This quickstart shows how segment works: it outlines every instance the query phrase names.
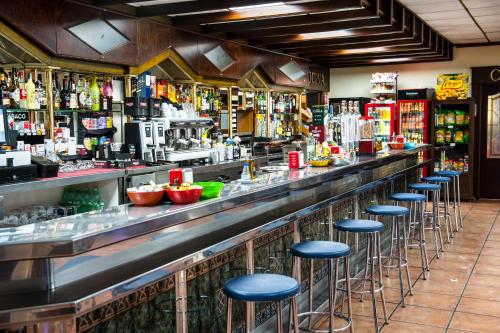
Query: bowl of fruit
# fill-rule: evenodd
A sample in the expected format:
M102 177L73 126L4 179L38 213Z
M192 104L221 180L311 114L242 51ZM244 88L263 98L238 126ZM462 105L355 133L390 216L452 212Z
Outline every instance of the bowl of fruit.
M329 158L323 157L316 157L310 160L310 162L311 166L316 167L327 167L330 162Z
M192 185L188 183L182 183L181 185L173 186L166 189L167 195L172 202L178 204L188 204L198 202L203 191L203 187L196 185Z
M159 185L152 183L148 184L142 185L138 187L134 187L127 189L127 194L131 202L136 205L141 206L152 206L156 205L160 203L164 195L165 191L163 185Z

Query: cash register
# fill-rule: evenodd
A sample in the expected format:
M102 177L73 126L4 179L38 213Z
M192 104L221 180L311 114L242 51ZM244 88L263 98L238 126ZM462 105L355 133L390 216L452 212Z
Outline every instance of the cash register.
M31 164L31 153L27 151L19 151L4 149L6 146L15 147L16 145L15 139L12 139L13 135L9 135L9 131L6 108L4 106L0 106L0 146L3 148L0 148L0 183L10 183L14 181L25 180L29 180L35 178L37 175L37 166Z

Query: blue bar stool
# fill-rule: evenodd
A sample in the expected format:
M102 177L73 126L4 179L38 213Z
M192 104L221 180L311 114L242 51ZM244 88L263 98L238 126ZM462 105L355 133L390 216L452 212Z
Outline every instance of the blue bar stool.
M346 244L338 242L326 241L304 241L291 246L290 251L293 255L292 272L299 271L300 267L296 259L301 258L310 260L309 297L309 311L298 314L299 319L302 317L308 317L308 328L303 328L299 327L299 331L304 330L311 332L315 332L326 333L343 331L349 328L351 333L353 333L352 318L351 291L349 277L349 255L351 251L350 247ZM313 311L313 280L312 278L313 260L318 259L328 260L328 288L329 312L317 312ZM342 313L335 313L335 303L337 292L339 260L344 258L344 269L346 285L346 295L348 303L348 317ZM322 315L328 315L329 319L329 330L317 330L311 329L312 320L312 316L317 314ZM335 316L345 320L347 324L340 328L335 329L334 320ZM335 273L332 272L335 265ZM298 273L293 277L297 278Z
M345 232L347 237L347 233L363 233L367 235L367 247L365 273L365 278L361 278L349 277L349 283L352 281L362 281L362 286L361 290L353 290L350 292L363 295L370 293L372 297L374 319L375 331L380 332L378 325L378 320L376 298L376 294L380 292L383 308L385 324L388 324L388 318L383 288L381 260L378 260L378 281L375 280L375 259L381 257L380 232L384 231L385 228L383 223L371 220L351 219L345 219L336 222L334 226L337 231L337 241L340 242L340 232ZM346 283L346 288L339 288L339 290L346 291L348 280L340 279L339 284ZM365 283L370 282L370 289L365 291ZM368 272L370 272L370 276L368 279Z
M406 202L410 204L410 206L415 205L414 219L412 221L412 207L410 207L410 215L409 219L411 223L418 227L418 236L417 240L420 251L423 276L423 280L427 279L426 271L429 271L430 269L426 245L425 232L425 222L424 224L425 216L425 204L427 200L426 196L422 194L412 193L393 193L390 197L394 202L396 206L400 202ZM393 242L391 242L391 256L393 251ZM410 240L411 234L409 231L407 239ZM417 221L417 215L419 216ZM411 230L411 224L410 227Z
M441 187L437 184L425 183L415 183L410 185L409 183L408 188L416 192L423 192L426 197L429 198L429 193L432 193L432 212L426 215L431 216L432 222L432 226L428 229L432 229L434 234L437 258L440 259L440 252L444 252L444 248L441 231L438 210L438 204L439 192Z
M391 253L386 257L379 257L380 262L384 258L388 259L383 267L392 268L398 268L399 274L401 299L403 308L405 305L403 279L403 268L405 269L407 278L408 288L411 296L413 294L409 269L408 264L408 254L406 234L406 228L405 217L409 215L410 211L408 208L399 206L385 205L374 205L368 207L365 212L376 219L380 216L385 216L392 217L392 230L391 235L395 235L394 239L396 240L397 256L394 256L392 252L393 248L391 244ZM392 261L393 259L397 260L397 265L392 265ZM401 224L403 227L403 232L401 233ZM404 255L401 251L402 247L404 251ZM401 239L404 242L401 244Z
M297 333L299 324L297 314L297 306L296 297L300 290L300 285L296 280L290 277L276 274L253 274L233 278L227 281L223 287L223 291L228 298L227 309L227 326L226 333L232 333L232 303L233 299L246 302L274 302L276 306L277 326L277 333L283 333L282 313L281 302L291 298L290 308ZM248 317L246 320L246 329L249 333L250 323Z
M443 197L443 212L441 216L440 206L441 208L440 198L440 192L438 198L438 210L439 218L443 217L445 222L447 237L447 241L449 244L453 235L453 230L451 222L451 217L449 209L449 183L451 182L451 178L447 177L435 176L426 177L422 178L422 180L429 183L434 183L442 186L439 191L444 190Z
M448 177L452 179L453 187L453 208L455 220L456 230L457 231L459 230L459 226L463 229L463 224L460 207L460 201L461 203L460 194L460 178L461 172L458 171L448 170L440 171L434 173L439 176Z

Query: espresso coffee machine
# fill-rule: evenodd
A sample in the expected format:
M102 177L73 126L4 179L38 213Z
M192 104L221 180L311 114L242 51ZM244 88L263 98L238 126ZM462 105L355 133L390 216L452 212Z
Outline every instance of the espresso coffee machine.
M208 118L178 119L173 118L168 120L166 134L166 140L165 159L170 162L195 161L203 160L204 161L208 160L212 151L210 139L204 138L204 133L214 125L212 119Z
M156 146L154 140L154 132L153 123L148 121L135 121L137 122L125 123L125 142L127 146L134 145L136 150L136 155L143 161L152 163L156 161L155 156L155 150Z

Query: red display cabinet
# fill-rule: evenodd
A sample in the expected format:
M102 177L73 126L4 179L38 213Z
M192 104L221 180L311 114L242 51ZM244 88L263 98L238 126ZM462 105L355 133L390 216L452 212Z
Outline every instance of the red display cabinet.
M369 103L365 105L365 116L369 116L374 118L375 126L375 141L379 141L380 138L385 143L392 141L391 140L392 134L396 132L395 115L395 104L393 103L382 104L378 103Z

